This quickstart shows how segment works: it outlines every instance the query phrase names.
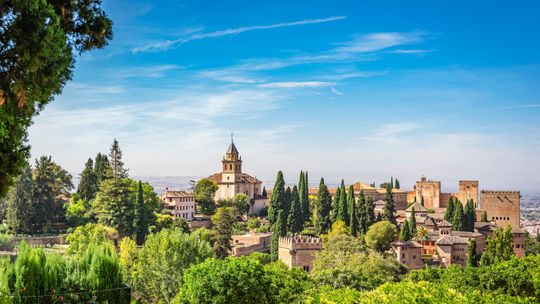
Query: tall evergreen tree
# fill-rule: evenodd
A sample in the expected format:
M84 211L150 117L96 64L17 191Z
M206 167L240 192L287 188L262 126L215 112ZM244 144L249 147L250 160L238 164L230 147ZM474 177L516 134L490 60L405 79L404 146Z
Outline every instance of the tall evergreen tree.
M266 198L267 196L267 192L265 186L263 186L262 195L262 197Z
M96 193L98 190L97 177L94 171L94 164L92 158L89 158L86 163L84 169L80 175L79 183L77 189L77 193L81 198L87 202L95 198Z
M452 230L455 231L463 231L465 227L464 224L464 214L463 207L460 201L458 199L454 206L454 212L452 222Z
M348 210L349 210L347 202L347 193L345 187L344 181L342 179L340 189L341 196L340 194L339 208L338 215L337 219L345 222L348 227L350 224L350 218Z
M398 179L396 177L395 182L395 187L394 185L395 189L400 189L400 184Z
M359 231L361 234L365 234L367 232L368 224L368 210L366 201L365 196L363 190L361 190L358 199L357 208L357 212Z
M288 218L292 203L292 189L289 187L287 187L285 193L285 198L283 207L285 223L286 225L286 221Z
M69 196L70 191L73 187L72 180L72 176L53 161L50 156L41 156L36 162L33 174L33 201L35 205L33 215L33 227L39 231L43 231L47 232L53 230L55 225L65 223L65 215L63 207L63 202L60 196Z
M469 241L467 255L467 266L472 267L477 267L478 263L478 259L476 242L474 238L471 238Z
M468 200L465 207L464 212L464 227L466 231L470 231L470 232L474 231L474 225L476 216L475 215L475 211L473 202L470 200Z
M303 179L303 186L301 192L301 200L300 198L302 209L302 213L304 217L304 222L309 221L311 217L310 207L309 202L309 188L308 173L307 170L304 174Z
M383 217L382 213L377 213L376 219L376 223L377 222L383 221Z
M301 208L299 194L298 190L296 186L294 186L291 195L291 206L290 211L288 216L287 225L288 234L294 235L299 233L303 230L304 220Z
M349 219L351 235L356 236L357 236L359 230L357 208L355 198L353 185L350 185L348 190L347 197L347 202Z
M482 213L481 222L488 222L487 212L484 210Z
M277 174L276 182L275 182L269 202L268 215L268 219L271 224L275 223L277 219L279 210L282 210L285 203L285 185L282 171L279 171Z
M333 223L337 220L339 212L339 209L341 197L341 188L337 186L336 190L332 204L331 218L331 222Z
M394 180L392 175L391 178L390 185L393 190L394 188Z
M367 231L372 224L375 223L376 219L375 212L374 208L375 208L373 200L374 199L370 196L368 196L366 200L366 216L365 229L366 233Z
M422 194L421 199L421 205L424 206L425 206L424 196Z
M412 208L411 217L409 223L409 229L411 237L415 237L416 235L417 230L416 227L416 213L414 208Z
M454 204L454 201L452 197L451 195L449 199L444 217L445 220L451 223L452 221L453 223Z
M92 210L98 220L99 223L115 228L121 235L130 235L133 231L135 203L131 199L132 193L129 188L130 184L129 179L110 179L102 182L100 186L100 192L97 193L96 198L92 206Z
M112 175L114 179L127 178L128 176L128 170L124 168L124 164L122 160L122 153L118 142L117 139L114 139L113 143L110 150L109 158L109 162L112 169Z
M393 197L392 190L389 184L386 188L385 205L383 211L383 219L395 225L396 225L395 211L395 207Z
M138 189L136 198L137 204L136 206L135 223L134 225L136 237L136 243L140 246L144 244L148 230L149 223L148 222L147 209L144 201L142 183L140 180L138 183Z
M511 231L513 227L509 226L506 228L499 228L494 231L493 236L488 238L486 248L481 257L480 262L480 266L485 266L495 264L511 259L515 255L513 248L514 239Z
M99 184L104 180L112 178L112 169L109 163L108 157L104 154L98 153L96 156L94 164L94 172L96 176L96 182L99 189Z
M400 235L400 240L405 242L411 240L411 234L408 219L407 221L406 219L401 228Z
M330 215L332 201L331 196L326 185L325 186L324 178L321 179L318 191L316 210L315 225L316 230L319 234L323 234L327 233L329 229L331 224Z
M276 220L272 226L271 247L271 257L274 261L278 259L279 243L279 239L280 237L284 237L286 234L286 221L284 218L284 214L283 210L278 210L278 213L276 217Z
M32 229L32 220L34 211L33 196L33 188L32 171L28 163L27 163L21 174L16 180L15 186L8 192L7 200L6 221L9 230L15 233L24 232L30 232Z

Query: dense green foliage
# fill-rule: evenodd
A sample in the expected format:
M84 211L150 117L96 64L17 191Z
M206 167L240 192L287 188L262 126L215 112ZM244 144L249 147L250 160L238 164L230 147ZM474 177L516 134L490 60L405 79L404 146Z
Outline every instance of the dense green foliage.
M316 206L315 226L316 230L319 234L327 233L330 227L331 223L330 218L330 214L332 201L331 196L325 183L323 178L321 178L317 197Z
M203 232L187 234L177 230L172 230L166 229L154 234L150 234L141 249L137 249L134 245L133 241L123 240L120 247L120 260L135 293L147 299L158 299L166 303L170 303L178 291L178 287L182 281L184 273L191 265L201 263L206 259L212 257L213 253L211 246Z
M223 258L227 257L229 252L232 248L231 243L233 231L233 227L237 220L238 212L232 207L222 207L217 209L217 212L211 218L213 226L212 228L215 233L215 241L214 246L215 256L218 258Z
M395 209L395 205L392 192L392 188L389 186L386 187L385 203L383 211L383 220L391 223L395 225L396 225Z
M113 245L118 238L118 232L113 228L100 224L89 223L85 225L77 227L73 232L67 235L66 239L69 244L68 248L66 249L66 253L70 255L74 255L81 254L87 250L90 245L102 245L104 244Z
M14 187L8 192L6 211L6 221L9 230L15 233L20 232L27 232L32 231L33 226L32 224L33 214L35 211L33 201L33 188L32 171L29 165L27 163L22 172L17 179Z
M144 201L143 190L141 181L139 181L138 186L136 200L135 224L134 222L135 229L136 241L138 245L142 245L144 242L148 233L149 223L147 207Z
M506 228L501 228L494 231L493 236L488 238L486 248L483 254L482 254L480 262L483 267L488 265L495 264L511 259L514 255L513 246L513 238L511 225Z
M269 200L268 219L272 225L277 221L278 217L278 213L280 210L284 210L285 198L285 185L283 177L283 172L279 171L276 178L276 181L272 190L272 193Z
M214 213L216 208L216 204L214 200L214 196L219 186L213 181L204 177L203 179L199 180L196 185L194 191L195 199L198 209L197 211L205 215L210 215Z
M366 234L365 239L366 245L371 249L379 252L383 252L389 249L391 241L392 241L397 233L396 226L388 221L382 221L374 224L370 227Z
M444 217L444 219L450 223L454 222L453 221L454 207L454 200L452 196L450 196L448 201L447 206Z
M399 237L401 241L406 241L404 242L411 240L412 236L410 229L409 222L409 220L405 220L405 221L402 226L400 231L400 235Z
M79 197L86 201L89 201L95 198L96 193L98 190L98 185L97 178L96 174L94 170L94 163L92 159L93 158L89 158L86 163L84 169L80 175L79 183L77 189L77 193Z
M93 202L92 209L99 223L112 227L118 231L121 235L130 235L133 231L133 225L135 213L135 203L132 199L132 193L130 189L130 185L131 183L129 179L109 179L102 182L100 186L100 191L97 195L95 201Z
M298 268L289 270L282 262L272 262L268 264L263 264L260 259L249 257L229 258L222 260L210 259L189 269L185 272L184 281L173 303L213 303L220 304L237 303L241 304L260 303L296 303L300 301L304 292L313 286L306 273Z
M77 54L105 46L112 37L112 23L101 8L101 0L73 1L34 1L2 1L0 5L0 81L0 197L4 196L16 177L22 172L28 157L30 148L27 142L27 128L31 125L33 116L37 115L60 92L72 75Z
M291 204L291 208L288 216L287 223L287 229L288 233L294 235L299 233L303 230L304 220L304 216L302 212L302 208L297 187L294 185L291 196L292 199Z

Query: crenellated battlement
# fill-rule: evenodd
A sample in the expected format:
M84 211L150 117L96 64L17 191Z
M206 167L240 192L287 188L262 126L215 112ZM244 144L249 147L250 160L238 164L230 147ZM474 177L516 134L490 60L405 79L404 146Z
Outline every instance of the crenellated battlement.
M279 247L287 248L292 250L295 249L317 249L317 250L322 248L322 239L318 237L304 236L293 236L291 237L280 237L279 242Z
M482 190L481 193L484 194L515 194L519 195L520 193L520 191L496 191L486 190Z

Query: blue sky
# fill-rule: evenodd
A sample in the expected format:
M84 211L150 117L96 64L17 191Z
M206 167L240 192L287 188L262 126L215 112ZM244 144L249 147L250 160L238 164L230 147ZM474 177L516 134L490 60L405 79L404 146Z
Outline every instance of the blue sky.
M482 189L540 190L540 61L539 4L535 1L520 1L519 5L504 1L274 1L144 1L104 0L104 7L114 22L114 39L107 48L83 55L78 59L73 80L36 120L30 131L33 158L46 153L72 173L80 172L86 159L101 151L106 153L114 137L120 141L126 163L132 175L204 176L218 171L232 131L248 172L268 181L273 180L277 171L283 169L290 182L296 181L298 170L309 170L312 183L322 176L333 183L344 177L347 182L361 181L378 183L396 175L407 189L422 175L441 180L446 190L456 189L458 179L479 179Z

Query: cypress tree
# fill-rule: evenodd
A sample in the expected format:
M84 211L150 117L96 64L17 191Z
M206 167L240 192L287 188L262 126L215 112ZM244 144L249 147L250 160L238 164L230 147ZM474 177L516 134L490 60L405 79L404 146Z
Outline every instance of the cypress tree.
M400 235L400 240L405 241L405 242L410 240L411 238L411 234L409 226L409 221L407 220L406 219L401 228Z
M287 187L285 193L285 199L283 207L284 215L284 219L287 220L288 218L292 203L292 189L289 187Z
M481 222L488 222L487 212L484 210L482 213Z
M316 209L315 227L318 233L319 234L323 234L327 233L329 229L331 224L330 215L332 200L330 194L326 185L323 178L321 178L318 193Z
M454 201L452 197L451 195L449 199L444 217L444 219L451 223L452 221L453 223L454 204Z
M376 223L377 222L383 221L383 217L381 213L377 213L376 219Z
M97 193L98 189L97 179L96 175L94 171L94 164L92 158L89 158L86 163L84 169L80 175L80 180L77 189L77 193L81 198L87 202L95 198L95 194Z
M282 171L279 171L277 174L276 182L275 182L269 202L268 215L268 220L272 225L277 221L278 215L279 210L283 210L283 207L285 203L285 185Z
M262 195L261 196L265 198L267 197L267 192L265 186L263 186Z
M368 224L367 225L368 219L368 210L367 205L363 191L362 189L359 195L357 207L357 213L359 230L361 234L365 234L367 232Z
M333 223L337 220L339 211L340 202L341 192L341 188L337 186L336 191L332 205L331 218L331 222Z
M422 194L421 199L421 205L424 206L425 206L424 197Z
M301 200L302 211L304 218L304 222L309 221L311 217L310 207L309 202L309 188L308 173L307 170L304 174L303 184Z
M353 185L350 185L349 188L347 196L347 203L349 219L351 235L356 236L357 236L358 230L358 224L357 209L355 200L354 191Z
M303 229L304 221L300 203L299 194L298 190L296 186L294 186L291 195L291 206L290 211L288 216L287 225L288 234L294 235L300 233Z
M386 192L384 211L383 218L384 220L388 221L396 226L395 209L393 197L392 190L390 186L391 185L387 185Z
M391 178L390 185L393 190L394 188L394 180L392 175Z
M400 189L400 184L398 179L396 177L395 182L395 189Z
M474 205L472 201L468 200L465 207L464 214L464 226L466 231L470 231L470 232L474 231L475 215Z
M118 142L115 138L111 147L109 157L109 161L112 171L112 177L116 179L123 178L127 178L128 176L128 170L124 168L124 164L122 160L122 153Z
M344 181L342 180L340 188L341 192L339 204L339 210L337 219L345 222L348 227L350 224L350 218L348 210L347 197L346 189L345 188Z
M411 237L415 237L416 235L416 215L415 210L413 207L412 209L410 221L409 228Z
M464 214L463 207L460 201L458 200L454 206L454 212L452 222L452 230L457 231L463 231L465 227L464 226Z
M136 243L140 246L144 244L146 237L148 233L148 227L149 225L147 219L147 213L146 206L144 202L142 183L139 179L138 185L138 189L136 199L137 203L136 207L135 222Z
M271 257L274 261L278 259L279 242L279 238L285 236L286 234L285 230L286 230L284 215L283 210L278 210L275 223L272 226L271 249Z
M17 179L13 188L9 191L7 196L6 219L7 225L10 231L17 233L22 232L30 232L32 229L32 221L34 210L35 210L33 202L33 188L32 171L29 164L27 162L21 174Z
M469 241L468 247L467 258L467 266L472 267L477 267L478 263L478 256L476 250L476 243L474 238L471 238Z
M366 216L365 229L366 233L367 231L372 224L375 223L376 217L374 208L375 208L372 197L370 196L368 196L366 202Z

